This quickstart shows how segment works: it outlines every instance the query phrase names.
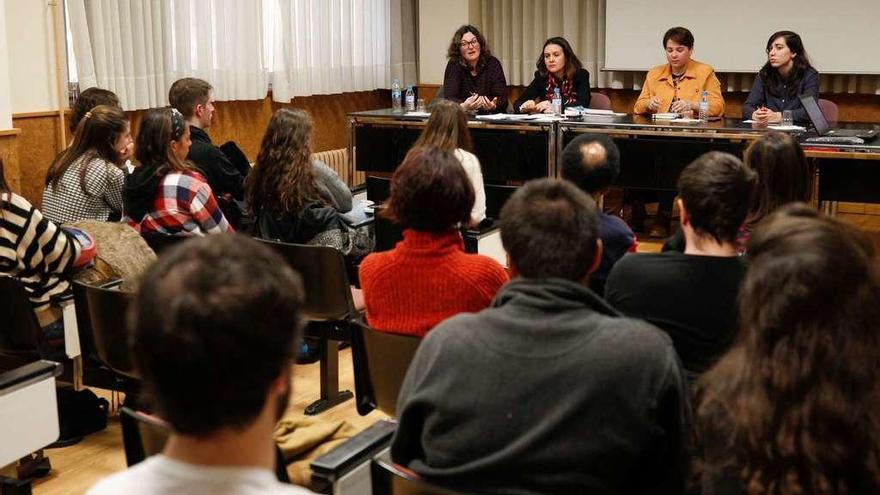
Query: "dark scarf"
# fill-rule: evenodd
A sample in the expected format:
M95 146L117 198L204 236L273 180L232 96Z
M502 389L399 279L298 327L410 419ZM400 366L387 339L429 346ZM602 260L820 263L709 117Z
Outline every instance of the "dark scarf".
M572 81L567 79L560 82L556 77L549 73L547 77L548 81L546 88L546 98L548 101L552 101L556 88L560 86L560 92L563 104L566 105L572 103L576 100L576 92L574 91Z

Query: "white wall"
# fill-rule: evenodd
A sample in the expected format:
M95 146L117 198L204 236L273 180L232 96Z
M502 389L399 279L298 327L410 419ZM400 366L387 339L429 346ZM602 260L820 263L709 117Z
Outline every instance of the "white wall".
M8 61L10 90L2 93L11 95L11 108L13 113L36 112L58 110L55 71L54 38L51 22L52 15L47 1L35 0L5 0L4 10L6 18L6 33L0 42L8 44ZM59 11L59 22L62 22L63 11Z
M5 0L0 0L0 130L7 130L12 128L10 88L9 72L7 39L6 35L7 31L7 22L5 12Z
M447 63L446 54L452 36L457 28L469 22L470 0L419 0L419 84L442 84L444 72Z

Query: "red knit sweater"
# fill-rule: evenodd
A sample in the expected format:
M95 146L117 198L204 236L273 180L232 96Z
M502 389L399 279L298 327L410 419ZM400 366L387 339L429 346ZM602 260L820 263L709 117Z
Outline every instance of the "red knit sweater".
M462 312L474 312L487 308L500 287L509 280L505 269L491 258L481 255L464 253L462 236L454 229L441 233L431 233L406 229L402 240L391 251L369 254L360 265L360 280L362 285L368 323L375 329L404 334L423 336L440 321Z

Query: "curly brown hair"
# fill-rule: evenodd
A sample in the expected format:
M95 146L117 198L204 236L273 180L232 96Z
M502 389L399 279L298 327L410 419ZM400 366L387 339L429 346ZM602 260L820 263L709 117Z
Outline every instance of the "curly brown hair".
M323 198L316 187L316 179L314 169L311 165L310 137L312 130L312 120L305 110L281 108L274 113L265 132L255 164L246 181L246 199L255 216L264 208L297 215L306 204L315 201L329 202Z
M739 482L744 494L847 494L880 493L880 368L875 364L880 353L880 334L874 325L880 320L880 279L875 249L871 241L857 229L801 204L792 204L775 211L755 232L748 245L750 266L740 292L741 333L734 349L699 380L696 435L699 442L719 452L703 460L703 473L725 473Z
M447 51L447 58L464 67L469 68L467 62L462 58L460 49L462 38L468 32L472 33L476 38L480 46L480 54L475 68L478 73L483 69L492 55L491 51L482 33L474 25L464 25L457 29L453 36Z

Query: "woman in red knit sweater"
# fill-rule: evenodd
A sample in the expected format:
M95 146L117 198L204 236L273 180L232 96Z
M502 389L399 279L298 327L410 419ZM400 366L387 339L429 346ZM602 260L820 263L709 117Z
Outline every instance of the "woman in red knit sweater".
M497 262L486 256L465 253L458 225L469 221L474 201L474 190L460 162L453 153L435 148L416 147L411 150L393 176L389 201L383 214L403 228L403 239L392 250L368 255L360 265L360 276L369 324L375 329L395 333L423 336L440 321L462 312L475 312L488 307L498 290L508 279L507 273Z

